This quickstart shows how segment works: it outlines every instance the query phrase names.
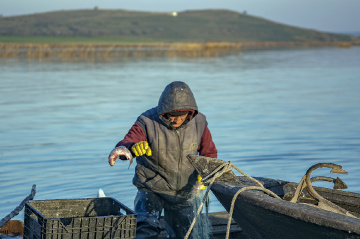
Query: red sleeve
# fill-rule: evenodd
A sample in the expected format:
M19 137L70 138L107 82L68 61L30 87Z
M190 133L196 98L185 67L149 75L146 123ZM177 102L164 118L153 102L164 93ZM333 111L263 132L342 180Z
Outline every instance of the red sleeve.
M130 150L133 145L134 144L141 141L147 141L146 135L141 127L138 123L135 123L131 128L127 134L125 135L124 139L117 143L115 147L122 146L124 146Z
M209 130L207 126L202 136L201 141L199 146L198 151L201 156L204 156L213 158L217 158L217 150L211 136L210 130Z

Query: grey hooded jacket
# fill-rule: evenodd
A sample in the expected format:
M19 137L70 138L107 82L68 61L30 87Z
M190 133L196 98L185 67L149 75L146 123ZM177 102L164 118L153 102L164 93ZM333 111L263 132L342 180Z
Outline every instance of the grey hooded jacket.
M199 112L192 92L188 86L182 82L173 82L166 87L159 100L158 106L151 109L145 112L138 117L137 122L142 128L146 135L147 140L152 151L152 155L137 157L137 164L133 181L134 185L140 188L145 188L155 192L159 192L167 194L185 196L189 194L196 182L197 174L193 167L187 159L185 155L192 154L197 154L198 147L207 124L205 116ZM174 128L167 119L163 117L164 113L176 110L185 110L185 109L194 111L194 114L178 128Z

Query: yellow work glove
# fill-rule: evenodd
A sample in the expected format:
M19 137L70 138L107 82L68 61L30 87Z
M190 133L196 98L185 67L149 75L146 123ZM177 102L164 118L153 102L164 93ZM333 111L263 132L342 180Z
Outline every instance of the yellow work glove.
M207 188L206 187L202 182L201 183L202 177L200 175L200 173L197 178L197 180L199 184L199 190L201 191Z
M152 152L147 141L141 141L139 142L134 144L131 149L133 153L134 153L136 157L141 156L143 156L145 153L147 156L151 156L152 154Z

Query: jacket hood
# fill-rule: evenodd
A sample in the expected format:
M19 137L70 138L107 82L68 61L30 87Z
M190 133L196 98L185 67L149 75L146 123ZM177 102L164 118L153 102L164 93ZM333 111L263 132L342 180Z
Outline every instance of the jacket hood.
M197 115L198 109L194 95L189 87L185 82L175 81L166 86L166 87L162 93L159 100L157 109L157 113L160 115L173 111L189 110L193 110L195 114L193 116Z

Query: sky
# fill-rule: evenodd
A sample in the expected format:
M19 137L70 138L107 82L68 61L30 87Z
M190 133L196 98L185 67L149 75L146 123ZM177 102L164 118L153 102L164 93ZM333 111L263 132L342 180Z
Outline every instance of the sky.
M62 10L92 9L96 6L100 9L115 9L158 12L179 12L187 10L212 9L223 9L230 10L242 13L245 11L250 15L260 17L276 22L299 27L327 32L342 32L347 33L360 32L360 0L176 0L178 1L170 0L59 0L0 0L0 14L4 17L46 12Z

